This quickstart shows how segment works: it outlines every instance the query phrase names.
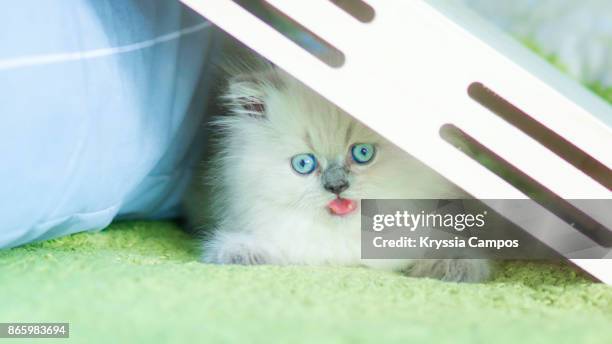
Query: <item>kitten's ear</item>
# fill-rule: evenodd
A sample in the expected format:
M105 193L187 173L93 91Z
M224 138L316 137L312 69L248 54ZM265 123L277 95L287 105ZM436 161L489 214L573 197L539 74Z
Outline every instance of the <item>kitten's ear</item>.
M223 98L231 111L235 114L244 114L253 117L265 117L266 111L266 99L270 92L279 89L282 85L282 81L276 70L272 69L268 71L240 74L229 78L227 88Z

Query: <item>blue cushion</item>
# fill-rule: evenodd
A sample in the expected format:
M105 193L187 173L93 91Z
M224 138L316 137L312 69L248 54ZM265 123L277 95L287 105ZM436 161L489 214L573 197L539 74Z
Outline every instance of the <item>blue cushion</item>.
M102 229L116 218L162 218L176 215L178 201L196 162L201 125L205 110L207 89L211 80L210 63L216 44L215 33L209 23L175 0L19 0L3 4L0 13L0 156L0 249L81 231Z

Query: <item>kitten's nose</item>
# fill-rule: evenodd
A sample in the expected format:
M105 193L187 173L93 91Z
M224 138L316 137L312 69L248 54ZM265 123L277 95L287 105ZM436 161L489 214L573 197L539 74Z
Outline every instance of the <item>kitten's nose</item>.
M328 183L324 184L324 189L337 195L344 191L349 187L349 185L348 181L344 180L343 180L336 183Z
M343 166L339 165L332 165L325 170L322 175L322 181L324 189L335 194L339 194L347 189L350 185L348 179L348 173L347 169Z

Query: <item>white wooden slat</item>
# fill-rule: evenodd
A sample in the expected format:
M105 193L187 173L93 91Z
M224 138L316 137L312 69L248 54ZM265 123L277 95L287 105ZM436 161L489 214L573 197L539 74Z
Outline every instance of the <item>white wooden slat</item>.
M448 96L452 94L464 95L458 89L452 90L454 81L463 86L475 81L480 81L511 101L524 111L574 144L608 166L612 166L612 155L609 150L612 145L612 128L602 123L601 118L609 118L612 124L612 109L600 99L584 91L579 85L563 76L557 71L509 39L491 34L501 42L509 41L505 50L521 52L510 57L500 53L474 36L475 31L486 37L490 27L478 24L478 19L472 22L472 31L462 29L454 22L432 9L428 15L423 14L424 9L431 4L436 4L436 9L447 7L448 1L422 1L392 2L369 0L380 19L371 25L373 30L377 31L373 37L389 37L385 40L379 39L370 43L377 44L373 51L386 51L387 55L402 53L399 46L394 49L392 45L408 44L413 43L415 47L410 53L403 51L405 61L418 65L418 69L387 62L389 73L402 74L396 69L401 68L409 69L408 77L417 84L427 85L427 78L431 79L435 72L447 76L447 81L439 85L437 94ZM430 41L439 43L425 46L423 41L417 41L407 32L417 32ZM461 111L462 99L450 98L446 102L452 103L456 113ZM572 98L568 98L555 88L569 89ZM436 94L425 87L419 97ZM446 56L446 61L441 61L440 56ZM424 63L429 57L431 64ZM350 51L346 51L347 56L351 56ZM541 82L540 78L549 82Z
M560 72L510 38L501 35L488 25L477 18L466 16L467 20L459 20L460 24L468 25L467 29L450 31L447 37L453 37L446 42L453 45L447 46L450 51L460 52L457 57L461 59L463 54L469 54L471 58L463 59L466 68L481 68L480 77L481 81L525 112L570 141L608 166L612 166L612 155L609 148L612 144L612 108L601 99L587 91L583 87ZM449 1L429 0L426 2L446 14ZM500 50L496 53L487 53L495 50L491 46ZM486 42L481 41L478 37L488 38ZM449 8L458 12L457 8Z
M290 61L303 66L308 69L314 71L321 78L328 78L327 72L332 72L327 65L303 49L279 32L245 10L240 6L232 1L220 0L180 0L197 12L203 14L208 18L215 18L215 23L222 28L228 33L242 41L247 45L255 47L255 51L270 60ZM220 25L221 22L225 23Z
M612 197L612 192L557 155L553 154L545 147L518 129L509 125L502 119L483 108L475 107L473 112L455 119L455 123L479 142L490 149L513 165L533 178L555 193L567 199L579 199L590 198L599 199Z
M342 51L348 48L355 49L359 49L363 47L354 37L363 38L367 33L366 27L341 9L336 6L328 0L289 1L283 0L265 0L267 2L299 23L332 45ZM333 18L333 20L323 20L323 18Z

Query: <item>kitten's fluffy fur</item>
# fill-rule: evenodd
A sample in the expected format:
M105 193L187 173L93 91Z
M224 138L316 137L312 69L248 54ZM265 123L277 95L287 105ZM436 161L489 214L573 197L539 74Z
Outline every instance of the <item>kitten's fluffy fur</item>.
M481 260L361 260L360 255L360 210L345 216L331 215L326 205L337 196L323 188L320 174L333 164L341 164L348 172L349 187L341 193L342 197L358 201L365 198L456 198L466 196L433 171L396 147L293 78L276 68L267 65L256 70L235 67L222 97L230 113L215 121L214 126L223 132L219 152L213 162L213 171L205 183L212 185L212 216L215 222L213 233L204 243L203 260L210 263L229 264L285 264L365 266L404 271L413 276L435 277L443 280L475 282L485 279L489 273L488 262ZM310 175L300 175L291 169L290 158L301 153L312 153L318 160L318 169ZM362 166L351 160L349 149L354 143L370 143L376 146L376 154L372 162ZM192 207L192 218L199 216L199 210Z

